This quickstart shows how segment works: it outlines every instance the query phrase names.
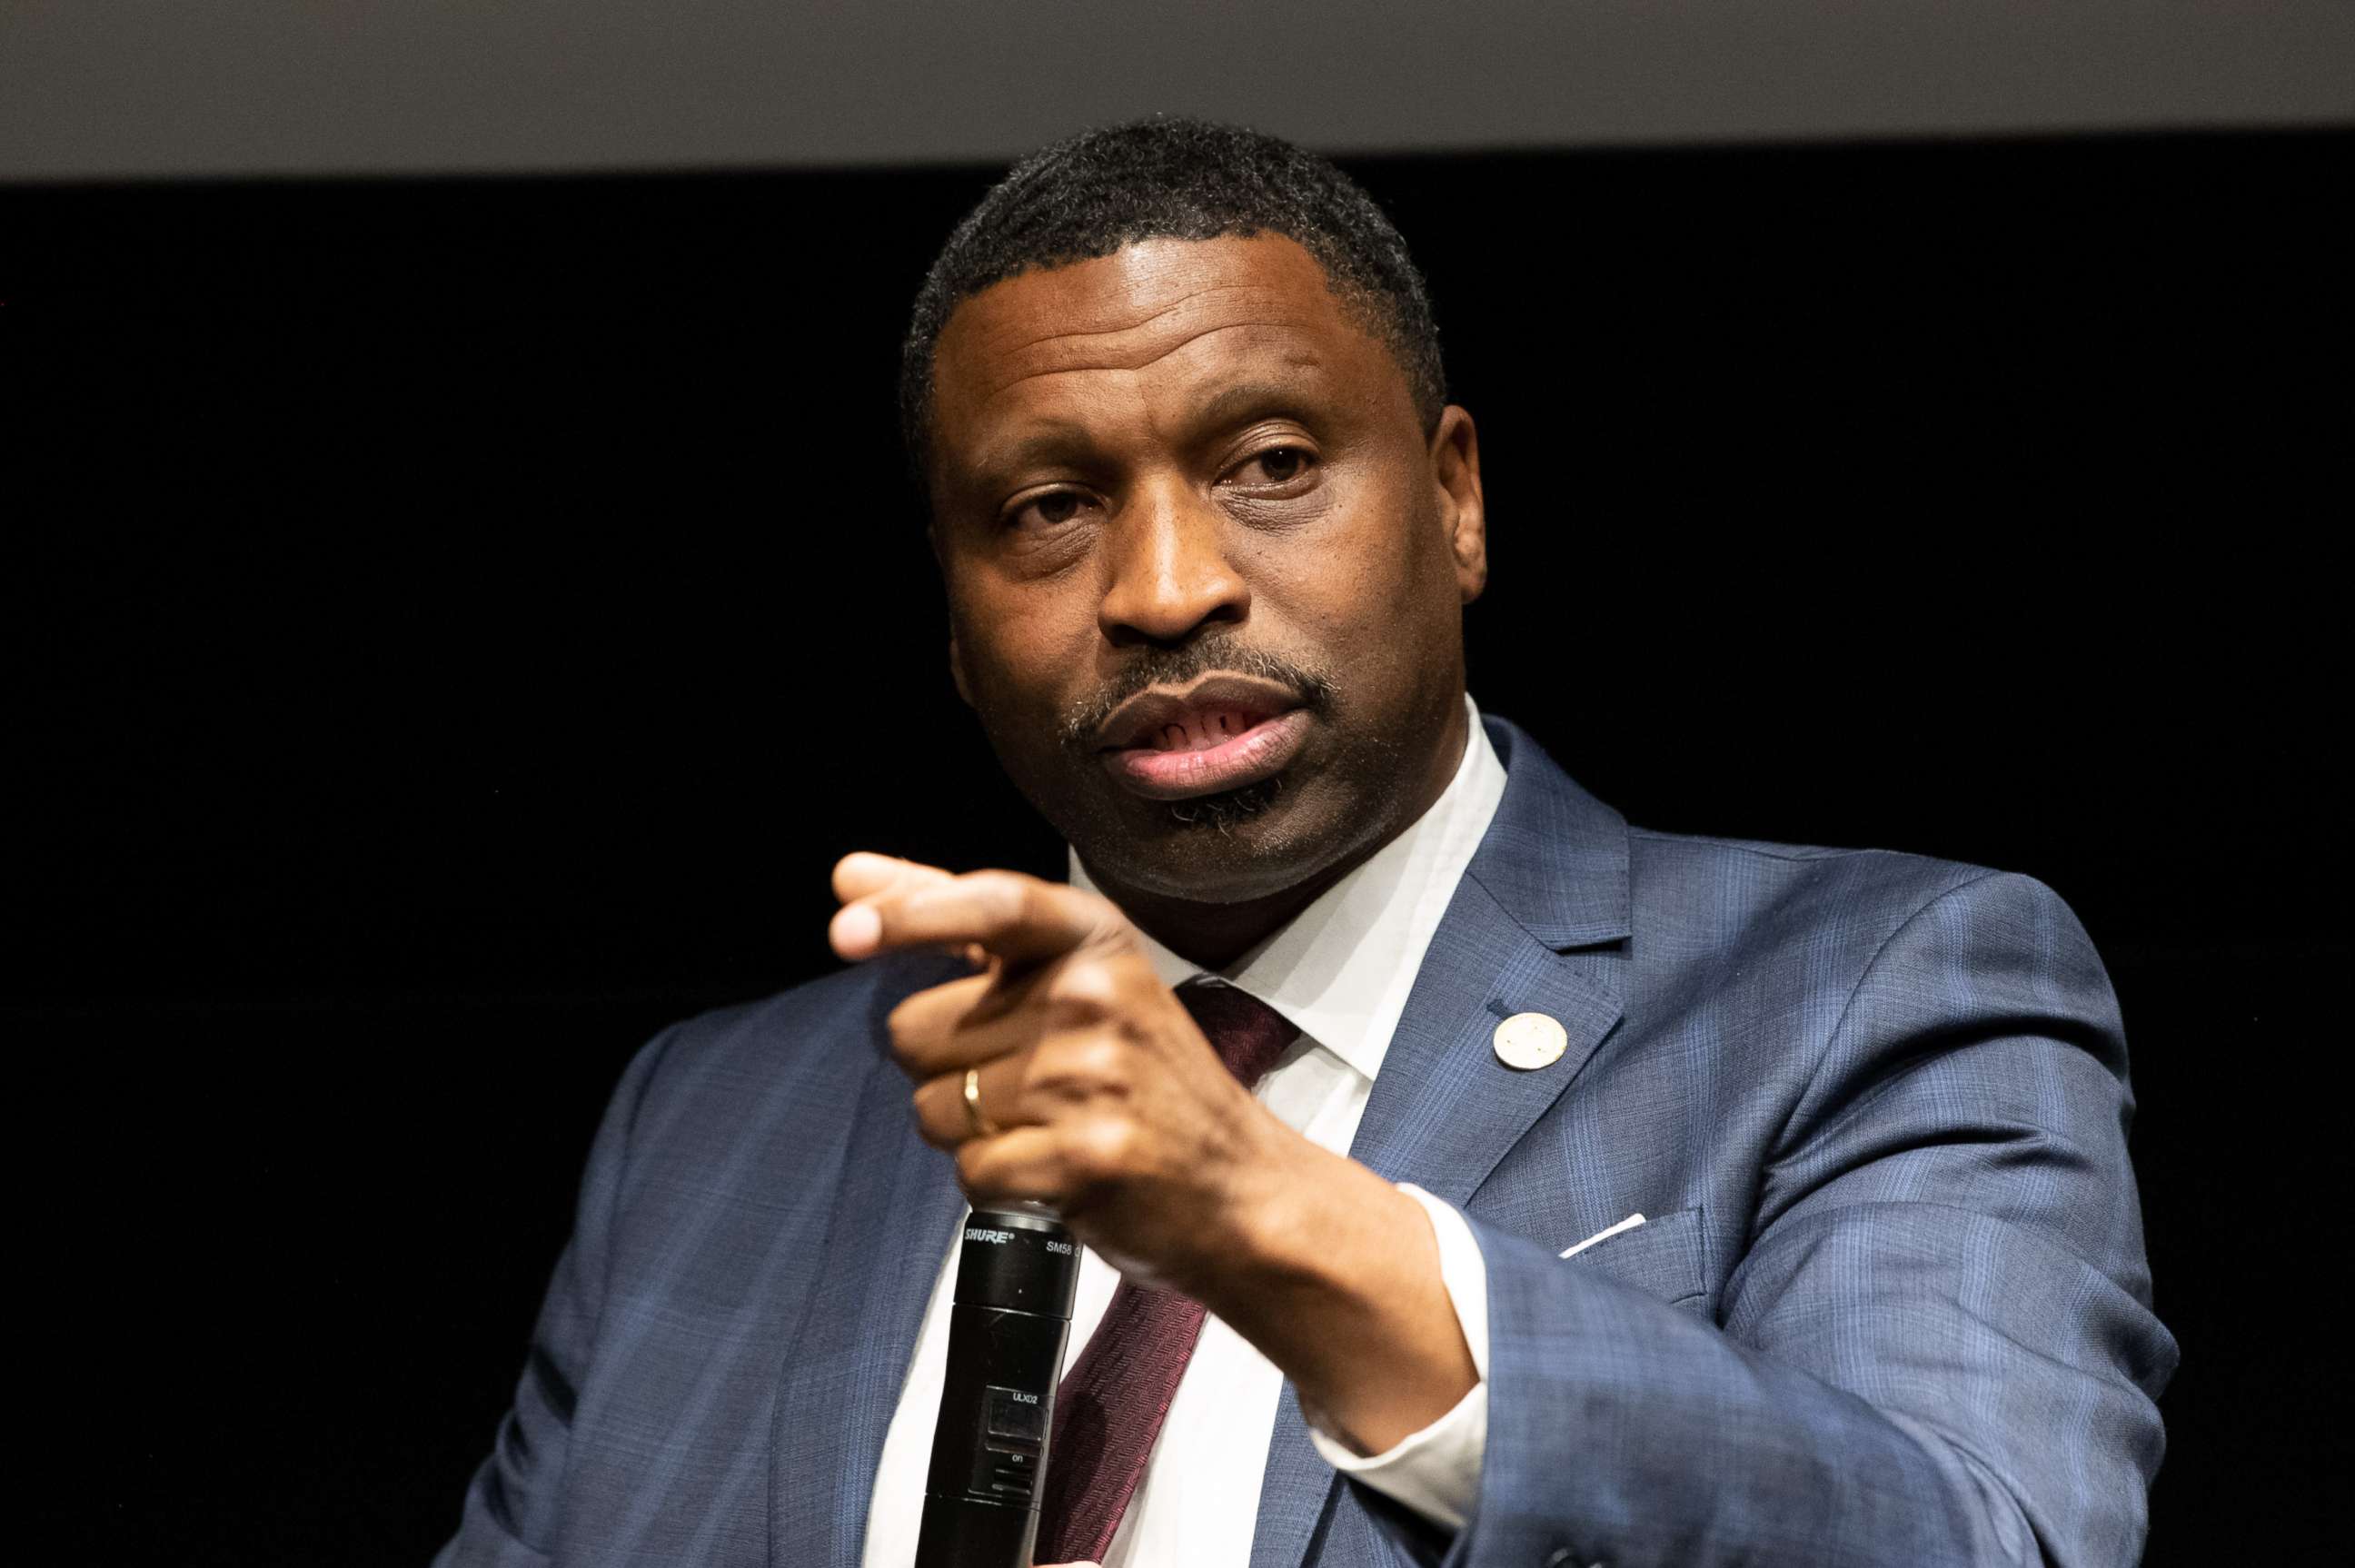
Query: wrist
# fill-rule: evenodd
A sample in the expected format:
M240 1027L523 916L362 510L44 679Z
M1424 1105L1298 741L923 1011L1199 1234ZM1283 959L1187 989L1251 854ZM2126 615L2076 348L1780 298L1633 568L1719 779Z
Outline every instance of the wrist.
M1347 1258L1337 1255L1332 1244L1337 1229L1362 1223L1361 1208L1380 1198L1363 1168L1301 1139L1282 1159L1260 1163L1235 1205L1235 1224L1211 1287L1222 1296L1232 1296L1235 1310L1248 1312L1253 1302L1287 1302L1298 1296L1339 1297L1352 1294L1354 1285Z
M1364 1454L1383 1451L1451 1411L1479 1380L1442 1274L1438 1241L1422 1203L1366 1167L1301 1141L1301 1150L1267 1169L1268 1186L1243 1207L1230 1249L1192 1295L1279 1366L1330 1435Z
M1314 1144L1254 1102L1246 1123L1252 1132L1230 1162L1216 1201L1205 1207L1213 1221L1201 1228L1181 1289L1236 1328L1268 1310L1260 1305L1347 1290L1315 1242L1321 1227L1330 1227L1336 1182L1355 1186L1353 1177L1371 1172Z

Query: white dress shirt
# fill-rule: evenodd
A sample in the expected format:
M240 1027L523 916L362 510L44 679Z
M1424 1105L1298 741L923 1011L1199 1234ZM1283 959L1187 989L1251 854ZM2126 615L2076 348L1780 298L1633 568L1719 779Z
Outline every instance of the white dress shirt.
M1217 978L1234 985L1273 1008L1302 1032L1254 1092L1277 1118L1326 1149L1347 1154L1428 946L1504 792L1505 773L1468 698L1469 741L1452 783L1423 816ZM1216 1316L1208 1316L1136 1493L1103 1560L1104 1568L1247 1568L1282 1381L1281 1371ZM1444 1281L1481 1381L1450 1413L1380 1456L1359 1456L1312 1425L1312 1440L1327 1461L1447 1528L1460 1527L1476 1493L1486 1435L1487 1344L1485 1265L1462 1215L1416 1187L1404 1186L1432 1218ZM884 1446L870 1504L861 1568L910 1568L944 1371L961 1226L952 1234ZM1096 1330L1119 1276L1089 1250L1082 1255L1066 1366ZM1173 987L1205 973L1147 936L1144 946L1160 980ZM1074 854L1071 880L1092 888Z

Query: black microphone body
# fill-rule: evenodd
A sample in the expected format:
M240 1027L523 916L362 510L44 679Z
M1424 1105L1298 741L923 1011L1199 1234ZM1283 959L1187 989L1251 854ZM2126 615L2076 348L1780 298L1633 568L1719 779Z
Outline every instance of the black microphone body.
M1041 1211L975 1211L965 1222L951 1317L946 1369L915 1556L915 1568L1030 1568L1055 1400L1076 1288L1081 1247L1059 1221Z

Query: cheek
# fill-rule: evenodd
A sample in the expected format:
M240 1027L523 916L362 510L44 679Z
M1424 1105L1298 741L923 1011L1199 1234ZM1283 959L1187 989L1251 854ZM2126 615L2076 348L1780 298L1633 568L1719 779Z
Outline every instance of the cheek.
M1402 464L1351 502L1348 526L1328 549L1301 564L1296 612L1326 651L1335 676L1367 717L1382 714L1401 722L1426 712L1460 657L1462 603L1453 557L1441 530L1441 512L1428 486L1413 483L1425 470Z
M1072 648L1071 607L1029 594L959 596L952 601L951 617L966 677L976 706L1004 709L1050 709L1060 705L1062 684L1089 665L1084 648ZM1092 629L1092 618L1079 617L1084 629Z
M1434 624L1459 606L1453 560L1441 531L1438 507L1427 486L1413 484L1421 469L1395 463L1337 507L1340 527L1296 562L1299 591L1313 599L1324 613L1317 618L1335 632L1372 633L1380 639L1364 649L1372 653L1399 636L1402 627Z

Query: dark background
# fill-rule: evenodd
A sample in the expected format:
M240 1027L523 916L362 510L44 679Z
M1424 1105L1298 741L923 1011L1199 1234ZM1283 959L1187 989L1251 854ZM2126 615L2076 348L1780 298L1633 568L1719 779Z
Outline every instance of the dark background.
M8 1030L27 1239L16 1256L44 1463L32 1495L45 1562L420 1563L446 1533L506 1399L596 1115L630 1051L666 1020L824 971L826 867L851 847L1051 870L1059 848L1002 782L946 681L938 596L894 445L895 344L921 271L990 170L0 187L0 338L14 394ZM2349 137L2293 133L1356 160L1428 268L1456 389L1483 432L1496 579L1469 618L1473 692L1643 826L1917 850L2035 873L2070 899L2111 964L2136 1054L2137 1148L2160 1311L2183 1341L2148 1563L2319 1555L2325 1502L2343 1477L2328 1195L2344 1186L2337 1082L2350 939L2343 591L2350 249L2337 230Z

